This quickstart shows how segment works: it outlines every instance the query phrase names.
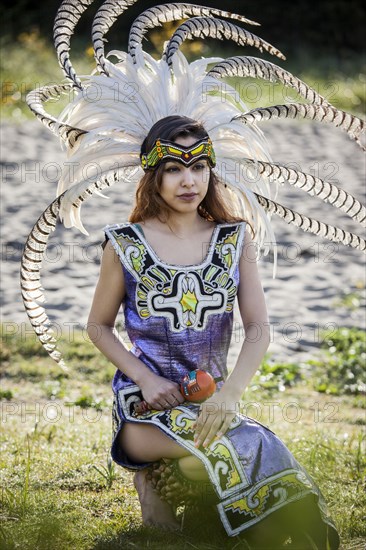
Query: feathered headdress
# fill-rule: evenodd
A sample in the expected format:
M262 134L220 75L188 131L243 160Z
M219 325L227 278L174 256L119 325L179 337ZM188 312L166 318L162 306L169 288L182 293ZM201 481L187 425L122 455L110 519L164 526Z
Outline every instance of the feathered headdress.
M46 311L37 303L45 301L40 282L40 269L50 233L54 230L59 216L66 227L76 227L86 234L80 218L80 208L84 200L117 182L125 186L134 186L143 176L140 160L141 145L154 123L170 115L183 115L201 122L210 136L216 156L216 172L232 205L233 213L244 217L255 230L255 241L266 251L275 240L270 223L270 214L277 214L286 222L319 236L362 250L366 250L366 241L358 236L296 212L277 202L271 191L279 183L286 182L339 208L365 227L366 209L357 199L339 187L308 174L271 163L265 140L255 123L275 118L305 118L330 123L342 129L364 149L360 141L360 135L364 128L364 122L358 118L335 108L313 89L287 71L272 63L255 57L239 56L224 59L215 57L188 62L179 49L184 40L209 37L234 41L238 45L254 47L283 59L283 53L236 23L258 24L242 16L218 9L183 3L166 4L145 10L132 24L128 41L128 52L114 51L109 53L118 60L113 64L104 53L104 36L116 20L135 0L106 0L96 13L92 27L92 38L97 69L91 76L78 77L70 61L70 40L78 20L93 0L64 0L57 13L54 26L54 42L59 62L68 83L43 87L28 93L27 103L37 118L64 141L68 156L57 191L57 197L40 216L27 239L21 265L21 288L26 311L41 342L52 358L63 366ZM233 76L256 78L279 82L294 89L308 103L271 106L248 111L235 90L222 79ZM160 60L156 60L142 49L142 41L147 31L164 23L188 19L179 26L165 46ZM75 98L58 118L49 115L42 106L45 101L75 91ZM95 168L95 178L84 168L92 164Z

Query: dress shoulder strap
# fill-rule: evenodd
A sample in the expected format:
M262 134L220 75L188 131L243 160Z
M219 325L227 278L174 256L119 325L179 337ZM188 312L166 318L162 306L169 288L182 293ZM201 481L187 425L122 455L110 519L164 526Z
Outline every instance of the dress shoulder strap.
M231 275L238 265L242 253L247 222L236 222L234 223L220 224L213 247L213 254L212 261L221 265Z
M142 228L137 229L136 225L126 221L126 223L109 225L104 228L106 239L110 241L123 266L136 280L140 280L141 277L154 262L154 261L144 242L140 237L139 233L143 233Z

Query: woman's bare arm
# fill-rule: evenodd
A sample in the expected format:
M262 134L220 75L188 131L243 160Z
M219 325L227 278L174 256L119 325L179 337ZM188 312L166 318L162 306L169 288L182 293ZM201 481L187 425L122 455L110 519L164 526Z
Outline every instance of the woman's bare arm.
M112 244L108 241L104 250L102 258L100 274L88 320L87 331L90 338L96 347L120 370L138 385L142 390L145 400L154 408L161 409L165 408L167 403L172 405L183 401L177 384L155 374L140 360L128 351L114 326L119 309L125 294L125 284L123 270L120 261L113 248Z
M111 243L108 241L103 253L99 279L97 284L91 309L88 320L88 334L95 346L119 369L138 384L141 377L149 374L147 368L138 360L133 357L128 351L123 343L122 339L115 328L115 320L125 294L125 285L123 271L120 261L115 252Z

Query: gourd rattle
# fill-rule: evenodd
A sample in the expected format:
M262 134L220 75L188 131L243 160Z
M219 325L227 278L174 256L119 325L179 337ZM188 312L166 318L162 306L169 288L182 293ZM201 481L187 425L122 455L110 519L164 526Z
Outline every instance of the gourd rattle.
M182 380L180 386L180 391L185 399L192 402L202 402L211 396L216 391L216 383L214 378L209 373L199 369L189 372Z
M208 372L198 369L190 371L187 375L185 375L180 384L180 391L186 401L199 403L210 397L216 391L216 382L223 379L220 377L214 379ZM147 402L144 400L135 404L135 414L141 414L146 412L151 409Z

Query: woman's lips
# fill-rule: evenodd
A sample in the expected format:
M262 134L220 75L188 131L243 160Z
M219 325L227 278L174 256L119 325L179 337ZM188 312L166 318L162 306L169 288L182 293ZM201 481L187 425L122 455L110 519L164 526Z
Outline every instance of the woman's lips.
M197 194L195 193L188 193L190 194L186 194L178 195L178 199L179 198L182 200L189 201L194 200L197 196Z

